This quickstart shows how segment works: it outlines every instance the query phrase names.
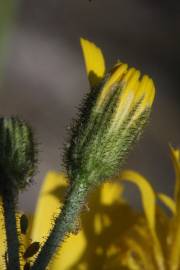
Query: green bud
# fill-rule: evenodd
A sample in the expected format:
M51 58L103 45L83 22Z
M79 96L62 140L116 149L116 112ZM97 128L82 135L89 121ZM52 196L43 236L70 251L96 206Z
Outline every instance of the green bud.
M88 94L83 105L80 109L80 116L73 126L69 145L65 152L65 164L70 180L81 179L90 185L98 183L117 174L123 163L129 151L137 140L142 131L145 124L149 116L154 97L155 90L153 82L147 75L140 78L140 72L133 68L128 69L126 64L118 63L106 76L99 86Z
M31 181L33 175L35 171L36 163L37 159L36 158L36 153L34 140L32 131L28 125L23 121L16 118L10 117L12 118L0 118L0 192L2 193L9 190L17 191L26 187Z

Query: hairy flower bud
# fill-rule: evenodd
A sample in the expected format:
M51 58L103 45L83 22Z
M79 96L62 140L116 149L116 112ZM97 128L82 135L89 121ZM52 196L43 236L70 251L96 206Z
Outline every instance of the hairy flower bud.
M92 90L88 95L82 107L79 119L74 125L72 129L72 134L70 143L70 147L66 151L66 165L70 179L83 179L91 184L99 182L107 178L114 176L119 170L128 153L132 146L137 140L142 131L144 126L148 119L154 98L155 90L153 82L147 75L141 77L140 72L134 68L130 68L125 64L117 63L114 67L105 77L101 82L99 86Z
M32 130L27 125L24 121L11 117L13 118L0 118L0 191L1 193L8 190L12 190L16 191L25 187L30 181L33 175L35 170L36 158L36 154L35 147Z

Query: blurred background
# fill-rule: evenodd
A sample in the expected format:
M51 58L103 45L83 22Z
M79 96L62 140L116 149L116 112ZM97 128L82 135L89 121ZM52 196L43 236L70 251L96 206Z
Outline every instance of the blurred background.
M168 142L175 146L180 146L180 52L180 2L173 0L38 0L22 0L0 0L0 65L1 71L0 80L0 110L1 116L18 115L30 122L35 132L40 151L38 172L34 180L34 184L20 196L20 209L33 212L41 182L49 170L62 170L62 154L67 132L67 127L77 112L77 108L82 98L87 91L89 87L79 42L81 36L93 41L102 49L105 55L108 68L118 59L124 61L150 75L154 79L157 90L156 98L150 123L139 143L130 155L125 167L139 171L147 177L153 184L157 190L173 195L174 177L173 171L169 155ZM138 195L132 185L128 191L128 197L138 203Z

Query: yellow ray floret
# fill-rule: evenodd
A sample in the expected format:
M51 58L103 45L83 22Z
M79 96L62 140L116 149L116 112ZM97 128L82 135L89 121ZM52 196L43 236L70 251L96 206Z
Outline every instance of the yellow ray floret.
M135 184L139 189L141 193L143 206L144 210L150 229L154 232L155 224L155 212L156 198L155 193L149 182L143 176L138 173L134 171L128 170L124 170L120 175L120 179L123 180L129 181Z
M133 68L128 68L127 64L118 63L113 70L113 71L102 89L97 101L96 108L99 109L109 97L109 93L110 95L112 90L113 92L113 87L117 86L121 89L117 103L116 113L114 114L113 123L112 127L116 126L117 127L121 124L132 110L134 110L134 113L130 122L128 123L130 124L142 114L146 110L150 109L152 105L154 99L155 93L155 87L152 79L145 75L140 79L141 74L140 71ZM117 125L118 122L118 126Z
M35 217L33 223L33 228L31 233L31 237L34 241L38 241L40 242L44 241L45 236L48 234L52 226L52 222L54 217L58 214L60 208L63 204L62 199L63 201L63 198L64 192L67 186L67 182L65 177L63 174L59 174L55 172L49 172L44 181L37 204ZM44 209L46 209L46 218L44 218ZM59 198L61 198L61 202L60 200ZM43 224L42 222L43 219Z
M115 202L118 201L119 203L122 198L123 189L121 185L118 185L115 181L115 183L108 182L103 185L102 184L101 190L101 194L100 192L101 198L101 204L106 205L111 205Z
M139 71L132 68L133 69L129 69L123 81L124 81L124 85L122 91L122 93L120 94L117 106L117 110L115 119L113 120L116 122L118 118L119 123L120 122L119 120L120 118L123 119L131 109L132 107L133 101L135 97L139 85L139 81L140 73Z
M174 216L176 213L176 205L173 199L165 194L161 193L158 193L158 197L163 204L173 213Z
M115 112L112 118L112 122L111 126L109 130L109 134L113 129L118 129L120 125L121 125L125 118L131 110L134 98L135 98L136 92L139 86L139 82L140 72L134 68L132 68L128 69L128 64L118 63L113 70L110 77L105 84L99 97L97 101L96 108L100 109L104 102L109 99L109 95L112 95L111 91L114 91L114 88L120 90L119 97L117 97L117 101L116 108Z
M5 267L5 260L6 244L6 234L5 229L4 218L2 204L2 200L0 197L0 233L1 237L0 244L0 269L4 269Z
M132 107L136 106L136 104L140 104L139 105L130 122L129 123L130 126L132 122L133 121L139 117L146 109L150 109L154 100L155 94L155 87L152 79L151 79L146 75L144 75L139 84L139 86L136 92L136 95L134 99Z
M97 85L101 81L105 74L105 62L104 57L100 48L99 48L93 43L83 38L81 38L80 41L83 53L86 69L90 83L91 86L93 87Z
M174 194L175 202L176 202L177 214L180 221L180 150L178 149L174 149L170 144L170 151L171 157L173 164L175 173L176 181Z
M103 103L107 96L110 91L111 87L120 81L125 73L126 73L128 66L129 65L125 64L119 63L120 64L116 64L116 65L112 72L110 77L105 84L97 101L97 107L100 107Z
M117 86L122 88L119 98L117 109L117 113L114 119L114 123L119 122L119 116L123 122L125 116L138 104L140 104L134 115L132 120L134 120L145 110L151 107L154 99L155 93L155 87L153 82L151 78L146 75L140 79L141 73L133 67L128 69L128 65L118 62L112 69L109 74L109 76L106 81L100 92L96 105L96 109L99 110L114 89L112 88ZM85 62L86 68L91 86L96 86L101 81L105 74L105 62L104 57L101 50L93 43L85 39L81 38L80 40Z

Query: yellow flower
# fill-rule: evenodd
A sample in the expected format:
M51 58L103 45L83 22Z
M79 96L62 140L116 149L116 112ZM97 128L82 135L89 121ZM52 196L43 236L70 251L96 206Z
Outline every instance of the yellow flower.
M145 217L139 222L134 225L120 241L120 246L124 246L126 250L123 250L118 258L121 266L125 266L129 269L133 270L135 269L139 270L143 269L150 270L176 270L180 269L180 150L170 147L170 152L174 167L176 178L174 195L173 199L162 193L156 193L146 179L134 171L124 171L120 176L120 180L125 179L134 183L139 187L141 194ZM157 204L158 199L171 211L168 215L162 207Z

